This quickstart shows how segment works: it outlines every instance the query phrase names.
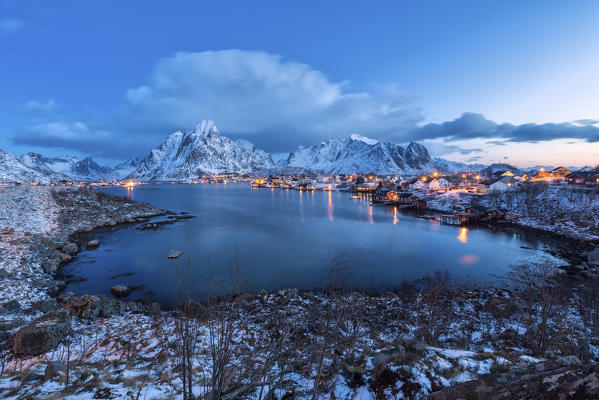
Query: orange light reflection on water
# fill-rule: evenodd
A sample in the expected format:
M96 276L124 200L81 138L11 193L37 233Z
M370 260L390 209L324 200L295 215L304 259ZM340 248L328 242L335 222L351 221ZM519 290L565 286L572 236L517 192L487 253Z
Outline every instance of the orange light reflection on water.
M465 227L461 227L460 230L459 234L457 237L458 240L463 243L467 243L468 242L468 238L467 235L468 229Z
M333 215L333 210L332 195L331 191L328 191L328 216L330 221L332 221L334 220Z

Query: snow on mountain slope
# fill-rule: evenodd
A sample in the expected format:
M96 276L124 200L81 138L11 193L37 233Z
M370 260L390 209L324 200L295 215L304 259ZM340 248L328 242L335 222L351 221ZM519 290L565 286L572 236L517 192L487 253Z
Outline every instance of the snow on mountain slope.
M75 157L65 155L51 158L43 156L37 153L30 152L21 156L20 161L24 164L40 173L48 175L52 179L56 181L65 180L88 181L96 181L114 179L119 178L117 171L109 167L101 166L89 157L79 160ZM130 167L125 175L131 172L134 168ZM123 164L119 165L124 168Z
M481 170L481 173L485 175L490 176L497 172L504 171L509 171L517 175L518 175L522 174L522 170L512 165L503 163L494 163L496 164L492 164L485 168Z
M34 152L30 152L21 156L20 160L23 164L36 171L43 174L48 176L51 180L56 181L67 181L71 180L69 176L60 172L55 171L48 166L46 162L47 159L43 156L39 154Z
M87 157L73 164L68 174L69 176L78 181L97 181L113 179L113 170L109 167L101 166L94 161L91 157Z
M138 168L141 162L141 160L137 157L131 159L117 165L112 169L112 176L116 179L123 179L128 176Z
M286 167L300 167L326 173L371 173L384 174L407 173L417 173L436 170L437 168L425 147L417 143L412 142L406 148L387 142L381 142L358 135L353 135L344 139L333 139L308 147L301 146L290 154L287 160Z
M80 160L76 157L65 155L61 155L61 156L49 158L50 157L43 157L44 163L52 170L56 172L68 175L72 168L74 164Z
M20 158L22 162L39 172L45 173L49 173L53 172L61 177L61 180L94 181L106 180L115 178L114 173L112 168L98 165L90 156L80 160L75 157L65 155L51 158L35 153L27 153Z
M17 158L10 154L0 150L0 183L17 182L33 182L45 184L51 183L57 180L54 175L38 171L24 164Z
M457 172L468 171L478 171L487 167L483 164L469 164L448 160L438 157L433 159L435 164L439 170L451 173Z
M192 130L184 132L178 131L168 136L166 140L141 161L139 166L129 177L142 180L181 180L196 179L206 174L227 173L250 173L273 168L274 164L270 155L262 150L257 149L249 142L244 140L236 142L226 137L221 136L213 121L205 120Z

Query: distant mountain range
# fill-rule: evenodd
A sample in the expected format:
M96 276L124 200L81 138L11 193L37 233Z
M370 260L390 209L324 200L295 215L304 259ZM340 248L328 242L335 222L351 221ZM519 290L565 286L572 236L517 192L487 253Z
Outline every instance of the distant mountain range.
M71 181L98 181L112 179L121 179L132 173L139 166L139 159L133 159L118 165L113 168L99 165L92 158L87 157L80 160L75 157L65 155L57 157L45 157L40 154L32 152L25 154L18 158L0 150L0 178L4 181L36 182L44 184Z
M134 158L113 167L101 166L89 157L80 159L66 155L52 158L29 152L18 158L0 150L0 175L4 180L46 183L66 181L97 181L115 179L135 179L145 181L182 181L196 179L204 175L222 173L268 174L313 172L322 173L355 173L396 174L410 175L435 171L447 172L488 170L492 173L499 169L517 172L521 170L508 164L495 164L488 166L481 164L466 164L432 157L423 145L412 142L405 148L389 142L382 142L357 135L352 135L343 139L331 139L307 147L301 146L290 153L286 160L280 160L275 164L270 154L257 148L247 140L232 140L220 134L213 121L205 120L191 130L176 132L168 136L164 142L142 159Z

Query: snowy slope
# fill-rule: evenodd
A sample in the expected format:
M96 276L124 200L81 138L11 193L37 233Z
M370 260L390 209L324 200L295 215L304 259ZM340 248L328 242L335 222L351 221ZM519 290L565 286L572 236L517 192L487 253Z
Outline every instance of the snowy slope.
M250 173L273 168L274 164L270 155L262 150L257 149L250 143L246 141L233 141L227 137L221 136L213 121L205 120L192 130L184 132L178 131L168 136L166 140L159 146L151 151L149 155L142 160L139 166L129 177L142 180L182 180L195 179L205 174L228 173Z

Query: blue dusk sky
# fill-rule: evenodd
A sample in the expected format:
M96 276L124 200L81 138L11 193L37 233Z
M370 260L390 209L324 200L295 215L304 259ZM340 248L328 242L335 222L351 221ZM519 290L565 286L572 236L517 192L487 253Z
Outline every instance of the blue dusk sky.
M143 156L175 130L191 128L203 119L213 119L224 136L247 139L269 152L282 153L326 139L344 137L354 133L401 144L416 140L426 145L434 155L465 162L509 162L520 166L599 164L599 1L305 1L124 1L0 0L0 149L19 155L32 150L47 155L63 154L89 155L110 165L134 156Z

